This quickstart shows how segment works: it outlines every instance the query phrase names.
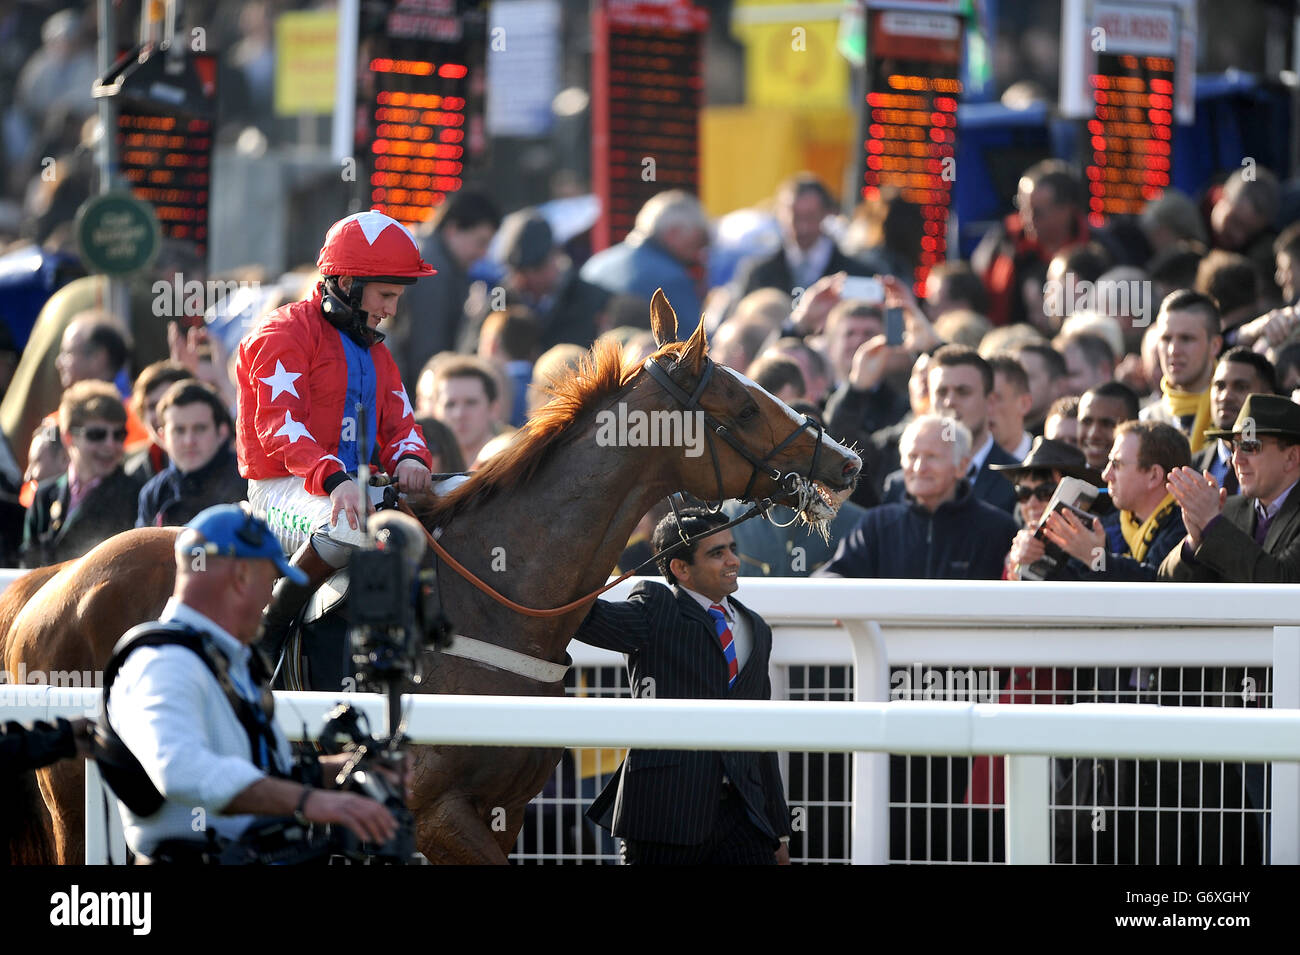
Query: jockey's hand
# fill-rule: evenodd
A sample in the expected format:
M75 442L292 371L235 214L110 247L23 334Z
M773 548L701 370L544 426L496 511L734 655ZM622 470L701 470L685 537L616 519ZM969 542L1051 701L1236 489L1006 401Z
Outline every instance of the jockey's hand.
M427 493L431 488L431 471L420 462L407 458L398 463L395 470L395 474L399 487L403 492L410 493L422 491Z
M335 487L330 496L332 506L330 519L332 524L338 524L340 512L344 514L352 530L363 530L365 526L366 504L356 481L348 480Z

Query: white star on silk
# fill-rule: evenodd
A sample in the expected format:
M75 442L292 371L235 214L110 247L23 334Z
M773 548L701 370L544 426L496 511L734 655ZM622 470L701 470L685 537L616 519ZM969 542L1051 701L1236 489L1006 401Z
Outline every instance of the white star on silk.
M258 379L263 383L267 384L271 389L270 401L274 401L280 393L287 392L296 398L300 398L294 383L297 378L301 377L303 373L292 373L286 370L281 361L277 359L275 373L270 377Z
M368 244L373 245L377 238L388 226L396 225L404 232L411 241L413 245L417 244L412 234L406 227L387 216L373 210L353 214L342 221L354 220L361 229Z
M413 415L413 410L407 394L404 388L391 392L402 400L404 409L403 418Z
M426 446L419 433L413 426L411 430L405 437L396 438L393 443L401 446L410 445L421 448ZM400 453L401 447L398 448Z
M274 436L287 436L290 443L295 443L301 437L306 437L313 442L317 441L310 433L302 422L295 421L292 417L292 413L286 410L284 423Z

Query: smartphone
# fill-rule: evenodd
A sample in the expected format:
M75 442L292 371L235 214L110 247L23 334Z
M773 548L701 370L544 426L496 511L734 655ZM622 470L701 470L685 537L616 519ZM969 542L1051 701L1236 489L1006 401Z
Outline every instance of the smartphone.
M884 288L880 280L872 277L849 276L844 279L840 294L842 300L863 300L870 303L878 303L884 301Z
M897 347L903 345L904 327L904 316L903 309L899 307L891 307L884 310L886 343L890 347Z

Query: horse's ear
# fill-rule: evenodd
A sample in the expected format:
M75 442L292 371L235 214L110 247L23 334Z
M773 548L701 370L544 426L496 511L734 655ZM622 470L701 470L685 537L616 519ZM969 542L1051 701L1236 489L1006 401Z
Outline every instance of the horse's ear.
M650 308L653 335L658 347L677 340L677 319L674 311L662 289L658 288L653 295Z
M693 374L698 375L707 354L708 345L703 318L702 316L694 332L688 340L679 360L679 364L688 364Z

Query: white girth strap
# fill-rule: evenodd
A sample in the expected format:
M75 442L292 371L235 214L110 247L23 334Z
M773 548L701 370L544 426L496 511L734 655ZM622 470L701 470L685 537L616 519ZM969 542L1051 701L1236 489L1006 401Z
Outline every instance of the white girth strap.
M457 634L452 637L450 645L439 650L443 654L460 657L487 664L512 673L545 683L555 683L563 680L569 668L567 664L557 664L502 647Z

